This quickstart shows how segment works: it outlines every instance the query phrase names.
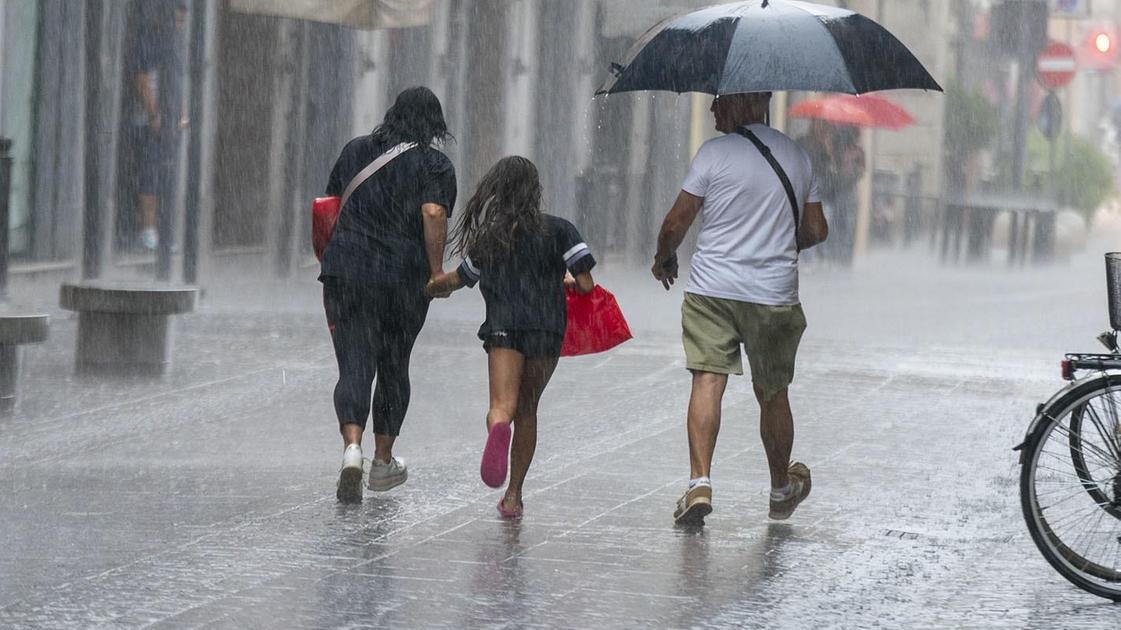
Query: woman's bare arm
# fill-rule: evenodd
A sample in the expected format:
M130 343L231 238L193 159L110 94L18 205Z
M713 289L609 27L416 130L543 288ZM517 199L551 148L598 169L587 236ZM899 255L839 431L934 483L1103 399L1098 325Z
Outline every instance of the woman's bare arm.
M430 297L446 297L456 290L465 286L464 282L457 271L454 270L449 272L442 272L437 274L430 279L425 288L425 293Z

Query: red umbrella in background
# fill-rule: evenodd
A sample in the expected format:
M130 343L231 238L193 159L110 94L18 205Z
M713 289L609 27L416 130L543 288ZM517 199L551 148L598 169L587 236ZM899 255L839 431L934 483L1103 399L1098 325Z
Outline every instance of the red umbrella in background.
M852 125L862 127L897 130L916 123L911 115L900 106L882 97L867 94L858 96L846 94L842 94L802 101L794 105L788 112L791 117L818 119L838 124Z

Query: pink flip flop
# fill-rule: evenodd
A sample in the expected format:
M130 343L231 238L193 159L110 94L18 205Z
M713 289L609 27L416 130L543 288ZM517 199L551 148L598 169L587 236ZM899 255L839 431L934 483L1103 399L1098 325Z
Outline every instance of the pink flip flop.
M524 504L512 510L504 507L504 499L500 499L497 505L497 510L502 518L511 519L520 518L523 514Z
M493 488L498 488L504 483L507 474L508 456L511 434L511 428L509 422L498 422L491 427L483 454L480 469L481 478L485 484Z

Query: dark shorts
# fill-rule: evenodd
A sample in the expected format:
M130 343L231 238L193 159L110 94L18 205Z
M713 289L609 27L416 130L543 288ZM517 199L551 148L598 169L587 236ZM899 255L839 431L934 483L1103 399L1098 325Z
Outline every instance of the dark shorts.
M483 348L488 352L493 348L502 348L514 350L522 354L528 359L553 358L559 357L564 336L553 333L542 331L496 331L483 336Z

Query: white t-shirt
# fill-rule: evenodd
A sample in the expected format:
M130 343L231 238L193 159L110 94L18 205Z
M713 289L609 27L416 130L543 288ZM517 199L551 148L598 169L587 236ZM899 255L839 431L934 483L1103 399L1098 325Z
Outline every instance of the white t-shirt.
M776 173L753 143L736 132L704 142L693 160L682 188L685 192L704 198L697 249L692 258L686 292L768 305L792 305L799 304L797 258L794 218L786 192ZM764 125L754 124L748 127L772 152L788 176L798 201L800 218L805 204L820 201L819 185L808 154L787 136Z

